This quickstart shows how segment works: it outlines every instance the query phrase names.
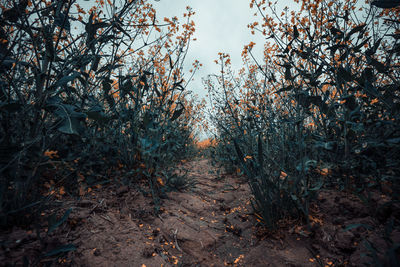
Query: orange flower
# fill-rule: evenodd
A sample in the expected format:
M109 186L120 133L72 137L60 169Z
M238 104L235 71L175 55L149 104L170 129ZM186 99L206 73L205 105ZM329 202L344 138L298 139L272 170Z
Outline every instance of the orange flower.
M370 105L372 105L380 101L376 98L374 99L370 102Z
M45 150L47 151L43 152L45 153L43 154L51 159L55 158L59 158L58 154L57 156L58 151Z

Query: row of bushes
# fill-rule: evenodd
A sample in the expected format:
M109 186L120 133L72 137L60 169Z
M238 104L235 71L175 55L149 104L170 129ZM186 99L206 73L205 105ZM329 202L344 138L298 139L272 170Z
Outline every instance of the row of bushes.
M252 52L256 44L251 43L244 48L243 55L244 67L237 73L232 72L229 55L220 54L218 62L222 74L210 76L205 81L212 105L210 116L213 122L215 138L219 141L214 150L214 157L232 171L239 170L247 176L254 196L253 206L262 216L265 224L274 229L280 220L289 216L301 217L308 221L311 202L322 187L353 192L367 202L370 190L380 190L391 196L393 200L399 200L400 186L398 179L400 175L400 123L399 119L400 101L399 43L400 29L400 9L392 6L382 9L372 6L362 6L356 1L303 1L299 2L298 11L283 10L282 15L273 4L252 0L250 6L256 9L261 19L249 25L253 32L259 32L268 39L264 45L264 58L257 58Z
M98 5L91 7L81 7L76 0L60 1L32 1L22 0L5 2L0 17L0 222L2 226L30 224L49 204L49 200L58 194L83 195L93 186L115 180L130 184L146 179L156 200L164 183L164 175L172 165L193 151L193 142L196 134L195 125L199 120L201 104L186 90L187 84L183 72L183 63L194 29L194 23L190 20L194 12L188 9L187 21L182 24L176 19L165 19L161 23L156 17L156 12L150 4L143 0L114 2L96 1ZM199 66L199 62L194 62L194 72Z

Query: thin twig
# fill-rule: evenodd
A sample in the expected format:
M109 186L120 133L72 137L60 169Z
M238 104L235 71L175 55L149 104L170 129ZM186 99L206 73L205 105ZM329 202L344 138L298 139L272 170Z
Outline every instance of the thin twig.
M182 251L178 244L177 237L178 229L174 230L176 231L172 231L173 233L175 244L176 247L181 253Z
M109 218L107 217L109 216L99 215L100 217L108 221L113 224L115 223Z

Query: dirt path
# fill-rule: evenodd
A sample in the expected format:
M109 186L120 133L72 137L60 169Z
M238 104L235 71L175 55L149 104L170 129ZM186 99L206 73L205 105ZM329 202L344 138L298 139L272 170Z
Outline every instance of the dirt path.
M299 221L295 223L287 221L279 231L272 233L257 225L256 215L251 214L250 193L248 185L240 177L224 174L218 174L221 170L213 167L206 158L185 163L182 167L188 170L188 177L196 182L195 186L183 192L170 192L163 201L161 211L158 216L154 216L154 204L151 197L132 188L118 187L114 184L101 188L95 189L78 202L75 198L63 199L64 209L58 212L60 216L70 207L72 211L67 221L50 234L46 234L46 224L44 220L40 231L41 242L34 229L18 229L0 230L0 266L24 266L24 258L33 266L43 266L52 261L54 266L136 266L141 267L178 266L366 266L371 259L364 256L369 253L367 247L360 245L367 234L371 242L384 251L388 249L381 233L384 229L381 224L391 216L400 217L398 206L385 210L372 216L368 208L356 197L345 192L329 191L321 191L311 217L313 230L307 233L307 227ZM374 232L362 227L358 227L348 231L343 230L348 226L358 224L374 226ZM391 237L395 244L400 242L400 231L392 231ZM378 194L374 198L374 202L382 206L388 201ZM69 251L72 245L76 247L76 251ZM54 251L62 252L54 256ZM49 214L42 214L46 219ZM63 254L64 258L56 258Z
M208 160L204 159L187 163L185 167L189 169L188 176L196 180L196 186L185 192L174 192L168 193L168 198L163 201L161 214L157 217L151 216L151 199L143 197L140 193L123 188L115 192L117 202L111 202L99 196L92 200L97 206L91 208L89 214L87 208L82 207L82 212L75 213L71 220L79 226L70 241L78 245L78 250L75 254L75 260L79 265L96 266L256 266L316 266L309 262L309 254L301 240L286 238L285 242L273 236L261 241L256 232L254 216L251 216L250 193L247 184L236 177L228 176L219 177ZM78 230L83 228L87 231Z
M79 201L75 199L63 200L65 207L73 209L67 221L49 235L44 230L41 234L41 243L33 230L19 229L15 228L0 234L0 265L11 266L23 266L24 258L33 266L45 266L45 262L54 261L55 256L42 256L67 244L72 244L78 249L68 253L64 259L58 259L55 266L136 266L140 267L177 266L316 266L310 260L311 256L306 246L307 241L298 235L289 234L286 229L276 234L267 234L256 227L256 217L251 214L250 191L246 182L232 175L220 174L221 170L213 167L206 158L185 163L183 167L188 170L188 177L196 182L195 186L183 192L170 192L163 201L161 211L158 216L153 216L154 204L151 197L131 188L112 185L94 190Z

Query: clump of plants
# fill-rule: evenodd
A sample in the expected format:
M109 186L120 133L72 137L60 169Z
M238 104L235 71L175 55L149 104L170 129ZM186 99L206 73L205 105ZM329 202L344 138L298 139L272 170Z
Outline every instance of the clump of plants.
M147 181L156 200L164 182L161 174L192 151L195 134L195 125L199 119L196 113L201 106L186 89L190 79L184 78L183 67L184 58L194 31L193 11L189 9L186 14L187 22L180 23L177 18L159 20L154 9L148 1L97 1L94 7L81 6L79 1L34 1L23 0L2 2L0 18L0 206L0 222L3 227L14 224L25 225L37 219L38 214L50 204L48 200L59 194L81 196L90 191L93 186L109 182L121 181L119 174L128 169L132 175L124 183L133 184L143 179ZM196 60L194 70L201 65Z
M370 5L362 5L356 1L298 1L298 11L291 11L287 8L281 12L271 3L264 1L251 1L250 6L256 10L260 20L248 25L253 34L258 32L266 37L263 58L258 58L254 52L256 44L252 42L244 48L243 55L244 67L237 73L232 72L229 55L220 53L217 62L221 69L221 74L209 76L205 83L209 91L212 104L211 116L218 144L215 156L231 170L240 169L248 178L254 197L253 205L262 217L264 224L275 229L282 218L299 217L308 222L311 203L322 188L351 191L367 203L372 190L382 191L395 201L399 199L399 152L400 147L399 100L399 36L400 32L399 9L392 6L381 9L377 1ZM391 189L383 191L383 187Z

